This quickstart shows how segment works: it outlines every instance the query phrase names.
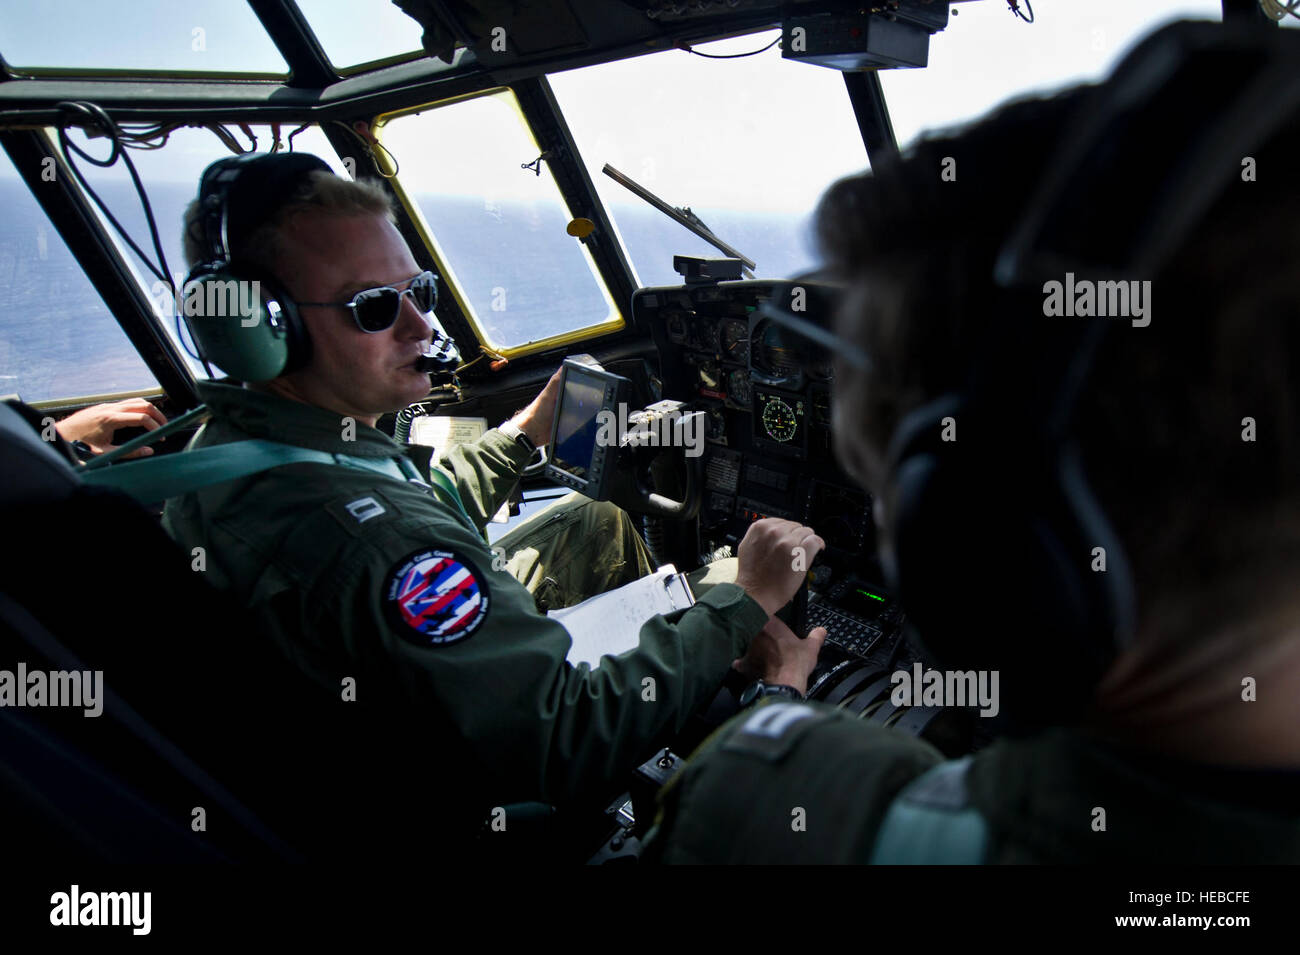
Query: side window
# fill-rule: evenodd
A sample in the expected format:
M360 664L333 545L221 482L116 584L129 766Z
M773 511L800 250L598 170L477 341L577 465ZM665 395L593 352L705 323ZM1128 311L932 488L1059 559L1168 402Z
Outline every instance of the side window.
M199 128L173 129L160 149L130 149L130 155L144 183L170 273L177 284L183 283L188 272L183 253L183 217L186 207L197 195L200 176L208 164L233 153L210 131ZM153 262L156 258L143 210L125 165L121 161L105 169L79 159L77 167L134 241ZM155 314L185 356L192 371L200 378L207 377L203 367L186 349L193 347L186 332L183 344L177 340L177 323L170 290L143 262L101 215L102 230L110 237L154 305ZM293 150L315 154L328 163L339 176L348 174L320 128L313 126L294 134ZM107 151L103 140L89 140L79 131L72 131L72 141L92 156L103 157ZM251 126L259 152L269 150L277 133L265 125ZM277 130L282 147L295 128L287 125ZM233 133L246 149L255 145L240 133Z
M0 394L18 393L25 401L39 401L154 388L158 385L5 153L0 153L0 260Z
M376 123L382 143L399 165L398 188L427 237L448 281L485 344L510 356L560 341L588 337L622 327L622 319L584 244L565 232L570 215L545 160L531 169L522 167L537 160L540 151L520 112L513 93L504 90L435 107L383 117Z

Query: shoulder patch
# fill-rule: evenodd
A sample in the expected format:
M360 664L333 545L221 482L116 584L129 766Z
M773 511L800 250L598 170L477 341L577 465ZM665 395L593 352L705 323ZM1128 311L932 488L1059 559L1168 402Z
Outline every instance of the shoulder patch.
M395 564L387 575L383 597L386 613L402 639L421 647L445 646L467 639L483 624L489 611L490 596L485 577L464 557L453 551L426 547L411 554Z

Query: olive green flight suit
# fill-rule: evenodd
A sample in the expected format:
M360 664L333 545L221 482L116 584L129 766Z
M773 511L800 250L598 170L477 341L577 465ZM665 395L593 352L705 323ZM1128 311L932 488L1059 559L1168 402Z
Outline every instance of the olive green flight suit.
M967 803L979 811L987 826L986 863L1028 863L1223 864L1300 863L1300 772L1199 766L1117 746L1072 729L1052 729L1026 739L1001 739L973 756L966 778ZM830 707L809 703L818 718L747 723L757 710L740 714L711 737L660 793L661 817L642 861L677 863L867 863L891 801L910 782L945 758L932 745L892 729L868 724ZM1105 809L1105 830L1096 827L1098 807Z
M531 592L510 573L512 566L535 587L550 576L563 603L582 598L584 586L613 587L651 569L642 545L622 511L596 504L548 509L502 542L516 553L489 549L480 532L515 484L529 454L495 428L474 444L457 446L442 458L468 513L468 521L424 486L363 469L297 462L168 501L163 526L187 550L205 548L207 579L249 607L285 655L322 687L336 692L345 678L355 678L357 699L383 699L420 718L411 756L457 768L439 784L440 796L457 789L479 807L534 800L553 803L608 792L714 696L731 664L768 620L763 609L732 582L703 587L695 607L644 624L638 648L593 668L565 662L571 640L562 625L538 613ZM200 447L258 437L349 456L393 459L405 455L428 483L430 449L399 445L379 431L320 408L232 385L199 383L200 394L214 415L191 444ZM581 529L598 532L592 540L578 540Z

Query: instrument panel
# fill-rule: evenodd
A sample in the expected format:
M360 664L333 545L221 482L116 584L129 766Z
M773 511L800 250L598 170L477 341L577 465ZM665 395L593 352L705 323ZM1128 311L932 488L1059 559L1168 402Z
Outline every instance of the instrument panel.
M869 497L844 473L835 459L829 423L833 362L830 352L769 318L764 306L787 307L792 300L808 305L802 316L824 327L829 323L832 290L812 282L735 281L638 290L632 304L641 325L652 330L660 357L662 397L685 401L706 413L706 446L703 463L705 495L700 514L701 553L738 542L753 519L769 516L809 522L827 541L829 557L875 560Z
M814 528L828 547L811 569L806 606L798 627L825 626L828 637L809 682L809 696L883 725L895 726L928 739L946 753L969 752L969 714L940 707L899 707L887 698L892 668L918 659L905 634L902 608L887 591L873 582L881 579L869 495L842 470L833 452L830 402L834 376L833 356L824 348L769 317L769 307L786 310L798 285L792 282L738 281L639 290L632 299L639 327L650 327L660 358L661 397L682 401L706 414L703 489L695 546L702 559L729 544L734 550L752 522L768 516L795 520ZM825 329L830 324L832 292L826 289L822 295L809 294L803 317Z

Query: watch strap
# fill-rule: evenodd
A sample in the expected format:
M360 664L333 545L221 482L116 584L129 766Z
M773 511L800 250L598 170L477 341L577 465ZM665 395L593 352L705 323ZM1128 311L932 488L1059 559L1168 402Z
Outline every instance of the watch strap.
M741 706L749 706L761 699L775 696L801 702L807 701L805 695L792 686L780 684L768 684L761 679L753 682L741 693Z
M531 454L536 451L536 446L528 436L512 421L508 420L501 425L498 430L526 449Z

